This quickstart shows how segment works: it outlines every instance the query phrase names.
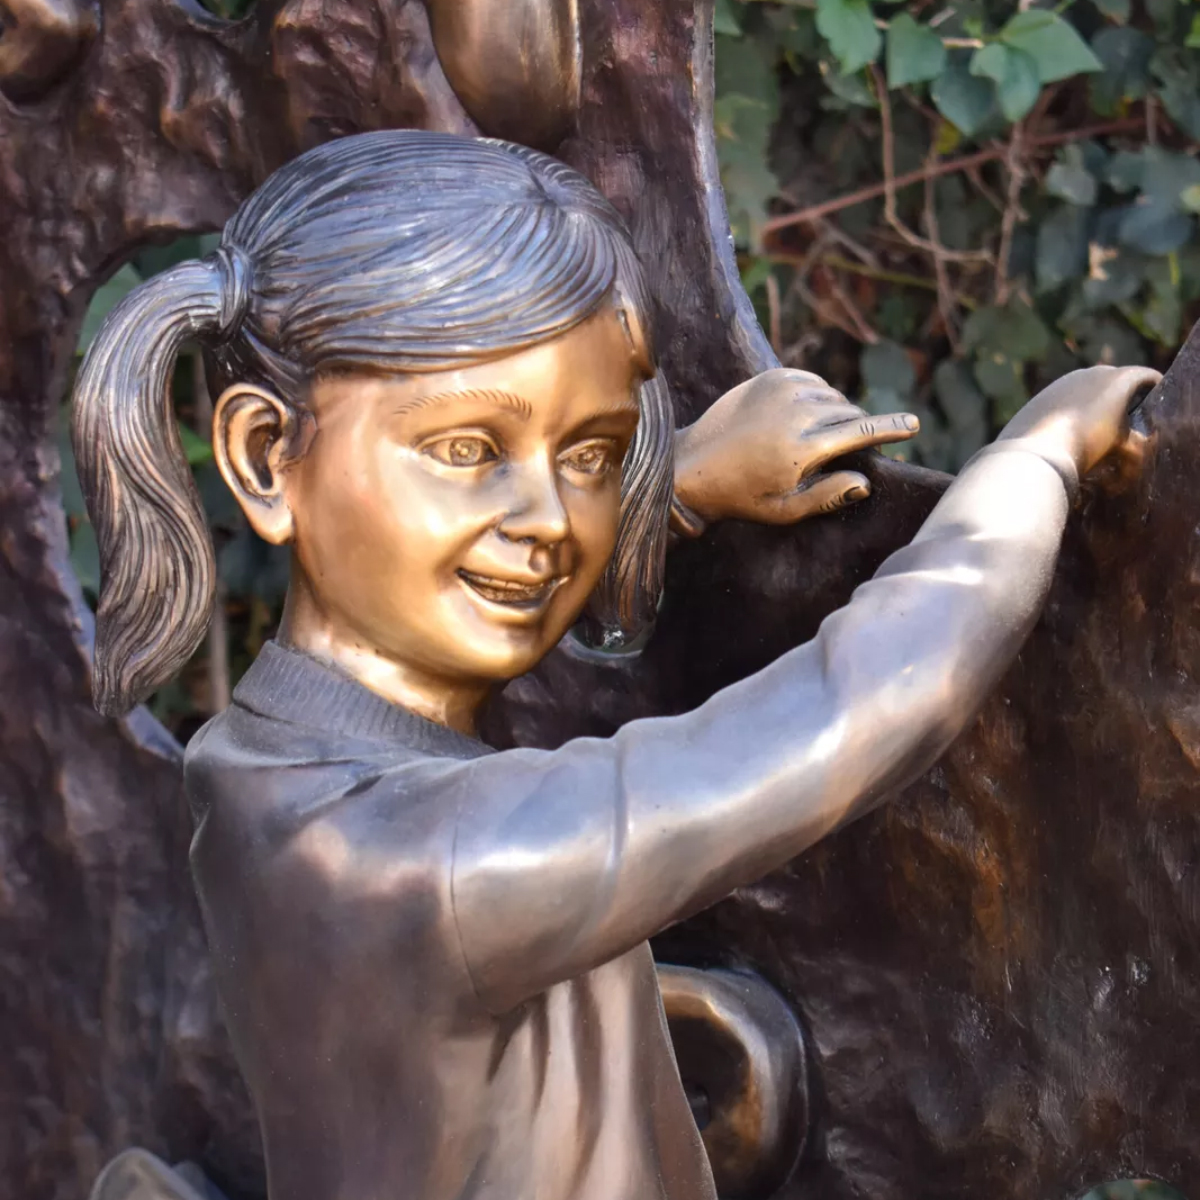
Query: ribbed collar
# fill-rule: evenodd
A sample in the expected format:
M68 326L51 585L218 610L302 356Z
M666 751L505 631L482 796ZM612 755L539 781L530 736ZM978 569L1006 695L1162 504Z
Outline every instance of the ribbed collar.
M268 641L233 692L234 702L263 716L368 740L398 742L419 751L444 757L473 758L495 752L483 742L438 724L386 700L334 666L305 653Z

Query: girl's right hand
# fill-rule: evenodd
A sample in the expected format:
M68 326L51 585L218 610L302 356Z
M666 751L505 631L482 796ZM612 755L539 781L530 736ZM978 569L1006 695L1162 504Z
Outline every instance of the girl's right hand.
M1140 435L1131 432L1129 425L1130 408L1139 392L1161 381L1161 374L1151 368L1095 366L1070 372L1050 385L1028 402L1003 430L997 441L1019 440L1052 459L1068 456L1081 478L1113 452L1130 447L1132 441L1141 441Z

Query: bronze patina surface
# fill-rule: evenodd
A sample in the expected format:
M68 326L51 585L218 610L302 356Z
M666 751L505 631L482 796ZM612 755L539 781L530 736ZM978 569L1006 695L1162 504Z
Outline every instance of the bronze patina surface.
M1097 367L1068 374L1032 399L962 471L916 533L807 642L688 713L625 724L610 738L496 752L475 737L488 698L537 666L588 613L606 647L639 637L656 615L674 494L692 527L734 517L776 523L838 511L868 496L867 477L820 466L919 428L911 414L870 418L810 374L770 370L728 392L675 438L666 382L659 377L648 275L618 214L579 173L513 142L388 130L334 140L281 167L226 222L217 251L139 284L104 318L73 389L72 443L101 558L93 691L98 710L119 716L173 676L203 636L215 603L213 545L172 413L169 380L184 339L200 341L217 401L211 437L223 479L258 535L289 550L290 580L281 625L221 711L188 744L184 777L196 828L190 855L223 1012L260 1121L271 1200L330 1200L402 1187L423 1200L627 1200L716 1198L715 1183L673 1055L648 939L801 854L928 770L974 716L1040 616L1079 481L1119 457L1135 473L1146 439L1126 424L1134 399L1161 379L1152 369Z
M1195 857L1198 762L1195 512L1199 509L1197 350L1189 345L1143 416L1154 437L1144 481L1133 499L1091 501L1071 531L1044 622L979 725L907 796L788 869L672 933L662 949L673 958L756 966L790 996L817 1046L811 1141L789 1195L994 1196L1042 1197L1103 1176L1153 1170L1194 1191L1200 1181L1193 1061L1197 925L1188 882ZM88 700L87 620L66 563L51 436L79 316L93 286L145 239L216 227L270 167L325 136L391 124L472 130L438 67L421 4L264 4L237 26L187 7L109 0L97 9L103 36L62 76L51 54L36 86L5 87L0 119L4 294L0 299L0 479L4 493L0 649L6 682L0 743L4 1024L0 1071L2 1188L18 1197L81 1197L109 1155L132 1142L200 1161L236 1196L260 1193L257 1133L220 1025L184 862L190 827L180 802L176 750L142 715L124 723L97 719ZM661 255L666 368L685 419L770 358L733 280L712 172L704 4L583 4L583 108L565 153L630 214L640 249ZM504 697L494 734L547 745L583 731L606 734L631 716L682 710L797 643L918 525L945 481L883 463L866 465L876 497L843 519L778 531L725 527L674 553L661 632L640 660L597 662L567 648Z

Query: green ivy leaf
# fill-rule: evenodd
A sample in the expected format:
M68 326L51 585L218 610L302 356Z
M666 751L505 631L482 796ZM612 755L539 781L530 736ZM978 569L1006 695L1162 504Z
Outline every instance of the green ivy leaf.
M1147 259L1137 252L1118 248L1104 248L1081 285L1076 306L1082 311L1094 310L1120 304L1132 299L1141 289L1144 282Z
M779 93L772 48L755 37L746 36L739 39L722 38L716 66L717 99L714 104L714 120L720 173L735 239L743 245L756 243L758 227L765 218L767 203L779 192L779 184L769 164L769 139L779 111Z
M100 589L100 559L97 541L93 526L87 520L78 524L70 535L69 550L70 562L82 589L97 597Z
M1197 13L1193 18L1189 32L1184 44L1187 48L1195 49L1200 48L1200 13Z
M1105 16L1121 25L1126 24L1130 18L1132 6L1130 0L1094 0L1096 8Z
M1035 257L1035 273L1038 292L1052 291L1086 273L1088 262L1088 239L1090 215L1087 209L1067 202L1040 223L1037 235Z
M758 289L765 287L772 274L772 264L770 259L751 255L747 257L739 272L742 285L747 294L753 296Z
M143 280L132 264L126 263L94 292L83 321L77 345L77 351L83 353L90 347L103 322L113 308Z
M1088 207L1095 204L1098 194L1098 181L1087 168L1084 162L1082 147L1070 144L1048 171L1045 183L1048 192L1074 205Z
M1105 182L1116 191L1126 193L1140 189L1144 170L1144 160L1141 152L1119 150L1112 157L1105 173Z
M1119 237L1124 244L1148 254L1157 255L1167 254L1182 247L1190 238L1193 230L1193 219L1185 213L1167 210L1148 200L1131 208L1121 222Z
M1055 12L1039 9L1030 9L1015 14L1000 31L999 38L1005 45L1029 54L1036 62L1040 81L1047 84L1081 73L1100 71L1104 66L1073 27Z
M1145 0L1145 7L1146 11L1154 22L1160 35L1167 38L1171 37L1176 33L1177 19L1181 5L1179 0ZM1188 0L1182 1L1187 4Z
M989 78L994 81L1000 108L1007 120L1015 123L1027 115L1036 102L1041 86L1038 66L1033 57L1025 52L994 42L975 52L970 65L970 73L975 76Z
M743 31L733 5L733 0L715 0L713 29L715 34L736 37L740 37Z
M1169 258L1160 258L1150 264L1147 275L1150 286L1145 306L1139 314L1131 311L1126 314L1145 336L1165 346L1172 347L1178 345L1182 331L1183 307L1177 266L1173 269Z
M1146 362L1146 356L1139 339L1126 321L1110 315L1089 317L1073 323L1070 328L1070 333L1077 341L1083 358L1088 364L1123 365L1138 365Z
M991 82L973 75L963 63L955 62L932 83L930 95L939 112L968 138L982 128L995 111L995 88Z
M982 392L996 403L998 421L1005 424L1028 399L1028 392L1025 386L1022 363L1001 351L995 351L977 359L974 368L974 376Z
M87 518L87 510L77 472L77 468L70 436L70 404L60 409L57 439L57 444L60 460L60 487L64 509L68 518Z
M877 99L866 82L864 70L851 74L842 74L833 63L821 63L822 76L831 96L844 103L838 104L828 99L822 100L822 106L830 110L842 109L852 106L871 108L877 108Z
M738 97L754 100L766 106L772 121L778 113L779 97L779 84L775 69L777 61L775 50L769 39L748 36L736 39L723 38L715 62L715 89L718 101Z
M179 423L178 430L187 463L192 467L203 465L212 461L214 457L211 443L197 435L194 431L187 426Z
M1150 255L1165 255L1177 250L1190 239L1195 221L1188 211L1183 198L1188 189L1200 182L1200 163L1188 155L1174 154L1161 148L1149 147L1143 153L1142 192L1120 222L1119 236L1122 243Z
M942 360L934 372L933 379L934 391L953 437L955 458L961 464L987 441L986 402L975 383L972 373L965 364L952 359Z
M1107 27L1099 31L1092 42L1092 49L1104 67L1104 71L1093 75L1089 81L1089 92L1094 108L1103 115L1113 115L1122 102L1142 99L1150 83L1149 66L1155 49L1153 40L1138 30L1125 27Z
M868 396L886 392L899 399L901 403L906 402L916 383L916 374L910 358L902 346L892 341L883 340L865 348L860 359L860 372L868 390ZM872 411L887 411L886 408Z
M131 260L141 278L146 279L190 259L200 259L216 250L220 244L221 236L220 232L214 233L182 236L162 245L145 246L138 250Z
M876 59L882 45L882 37L875 22L868 0L817 0L817 28L829 44L831 51L838 60L844 74L852 74Z
M947 58L946 48L939 36L930 29L917 23L908 13L902 12L890 21L887 42L887 74L889 87L896 88L934 79L944 70Z
M1144 151L1145 165L1142 187L1144 193L1170 203L1178 209L1182 208L1181 197L1185 190L1200 181L1200 160L1188 153L1174 153L1159 147L1149 147Z
M1051 339L1049 331L1037 313L1022 301L1015 299L1005 306L987 306L976 310L965 322L962 337L964 349L980 354L999 352L1005 356L1019 361L1039 361L1048 351Z
M1155 54L1150 65L1151 73L1159 83L1158 94L1169 116L1189 137L1200 138L1200 75L1197 71L1193 56L1175 47L1162 47Z
M804 61L818 57L820 42L815 23L815 13L792 8L764 9L765 21L772 31L772 37L779 47L792 71L798 73L806 67Z

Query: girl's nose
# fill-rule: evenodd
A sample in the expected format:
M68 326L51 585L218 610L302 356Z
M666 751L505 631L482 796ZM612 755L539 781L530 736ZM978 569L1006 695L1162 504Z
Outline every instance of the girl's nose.
M499 526L500 533L511 541L518 541L534 544L551 544L563 541L569 532L569 519L559 492L559 480L552 462L540 460L515 464L511 468L512 489L509 509Z

